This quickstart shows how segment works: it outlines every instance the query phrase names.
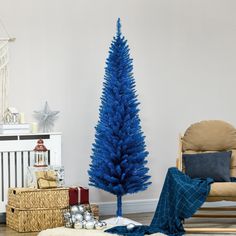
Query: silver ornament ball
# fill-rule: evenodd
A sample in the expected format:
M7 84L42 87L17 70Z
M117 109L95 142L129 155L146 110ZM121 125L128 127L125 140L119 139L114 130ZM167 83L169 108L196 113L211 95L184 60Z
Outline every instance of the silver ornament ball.
M83 215L79 213L78 213L74 215L76 221L82 221L83 219Z
M84 220L82 222L84 229L87 222Z
M135 226L135 224L131 223L129 223L126 227L128 231L134 230L133 229Z
M91 230L89 229L94 229L94 222L92 221L87 221L85 225L86 229Z
M70 209L71 213L71 214L75 214L80 213L80 211L79 206L75 205L73 205L73 207L72 205Z
M68 228L72 228L73 227L73 223L70 217L65 223L65 227Z
M107 224L104 220L102 223L105 228L107 225Z
M98 221L99 222L95 223L94 227L95 225L95 229L100 230L104 228L102 227L104 227L102 222Z
M93 219L94 224L98 223L99 221L97 219Z
M71 217L71 214L69 212L65 212L67 213L64 213L64 219L67 220Z
M93 219L94 218L90 215L86 214L85 216L84 214L84 220L87 221L92 221Z
M72 223L75 223L76 222L76 218L75 215L72 215L71 218Z
M74 224L74 228L76 229L80 229L84 228L84 226L82 222L80 221L76 221Z
M90 212L86 210L85 212L84 210L84 215L92 215L91 212Z
M85 209L83 205L80 205L78 206L80 213L84 213L85 211Z

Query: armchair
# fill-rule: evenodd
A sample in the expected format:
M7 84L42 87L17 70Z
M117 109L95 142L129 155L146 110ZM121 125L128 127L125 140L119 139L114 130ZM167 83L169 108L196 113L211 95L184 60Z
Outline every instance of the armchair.
M202 121L198 123L192 124L185 132L183 136L180 136L179 143L179 152L176 164L179 170L185 172L185 166L182 158L183 154L193 154L201 152L232 151L230 169L230 177L236 177L236 129L230 124L223 121L217 120L210 120L208 121ZM206 202L231 201L236 201L236 182L216 182L211 185L211 189ZM236 218L236 215L228 214L214 214L214 211L222 212L223 211L236 211L236 207L202 207L199 212L206 211L213 212L210 214L203 214L199 213L194 215L193 217L222 218ZM236 232L236 228L186 228L185 230L188 232Z

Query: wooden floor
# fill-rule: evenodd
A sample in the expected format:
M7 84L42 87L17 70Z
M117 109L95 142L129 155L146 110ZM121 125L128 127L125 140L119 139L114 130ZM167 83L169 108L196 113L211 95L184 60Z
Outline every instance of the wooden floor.
M39 233L18 233L15 231L5 226L7 225L4 224L0 224L0 236L35 236ZM140 214L132 214L126 215L123 217L127 217L131 219L141 223L144 224L150 224L150 222L153 216L153 213L144 213ZM109 218L109 216L105 216L107 217L101 217L101 219Z

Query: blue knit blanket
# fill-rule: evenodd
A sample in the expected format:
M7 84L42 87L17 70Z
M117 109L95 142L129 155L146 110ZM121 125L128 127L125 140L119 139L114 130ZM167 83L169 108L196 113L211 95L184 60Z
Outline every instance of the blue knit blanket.
M210 184L214 182L211 178L203 179L192 179L188 176L181 172L176 168L173 167L168 169L164 184L159 200L155 213L150 226L135 226L131 231L127 230L126 226L117 226L110 229L106 230L106 232L120 235L129 236L142 236L146 234L148 235L159 232L163 233L170 236L180 236L184 234L184 229L182 223L183 220L192 216L201 206L205 201L209 193L210 189Z

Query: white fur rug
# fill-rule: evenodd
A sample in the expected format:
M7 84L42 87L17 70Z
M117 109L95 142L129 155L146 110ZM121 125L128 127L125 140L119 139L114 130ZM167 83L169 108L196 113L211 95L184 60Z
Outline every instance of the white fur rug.
M40 232L38 235L39 236L115 236L115 234L112 234L106 233L102 230L90 230L82 229L76 230L78 229L72 229L63 227L59 227L59 228L48 229ZM165 234L157 233L155 234L151 234L154 236L162 236Z

